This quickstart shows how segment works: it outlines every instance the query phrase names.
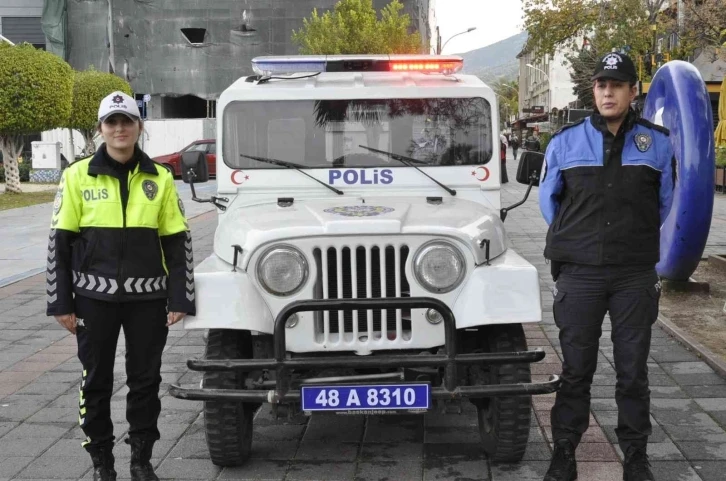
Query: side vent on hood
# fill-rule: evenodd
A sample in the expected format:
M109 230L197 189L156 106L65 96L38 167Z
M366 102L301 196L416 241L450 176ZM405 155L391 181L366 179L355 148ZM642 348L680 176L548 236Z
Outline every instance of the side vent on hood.
M292 206L294 202L294 198L278 198L277 200L278 206L283 207L288 207Z

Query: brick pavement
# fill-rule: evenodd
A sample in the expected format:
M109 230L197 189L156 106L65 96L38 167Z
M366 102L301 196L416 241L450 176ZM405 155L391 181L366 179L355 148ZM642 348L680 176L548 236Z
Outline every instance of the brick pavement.
M476 417L470 408L461 415L434 415L387 418L334 418L296 419L291 422L274 421L266 408L257 413L251 462L240 468L216 468L209 460L204 437L201 403L176 400L165 393L170 382L197 386L201 375L186 370L185 361L204 352L201 332L185 332L179 325L172 327L163 359L162 412L159 424L163 439L155 446L153 461L162 479L333 480L474 480L515 481L542 480L550 455L549 410L554 396L536 396L532 406L531 442L523 461L516 465L490 466L477 444ZM44 277L39 275L0 289L0 426L0 480L91 479L89 460L79 443L83 437L77 425L77 393L80 374L74 339L44 314ZM726 380L656 327L649 363L653 396L651 415L654 427L649 449L658 481L723 481L726 462ZM581 481L622 480L621 453L614 443L617 415L614 398L615 375L608 322L603 328L598 368L593 385L591 426L577 452ZM526 328L530 347L544 347L548 357L532 367L535 380L545 380L560 369L559 346L551 312L551 280L542 256L545 232L534 190L529 202L509 214L506 224L514 248L540 269L545 322ZM112 411L118 440L125 434L125 379L123 375L123 342L119 343ZM197 263L210 253L216 221L214 214L206 214L191 221ZM716 208L710 248L717 250L725 240L726 208ZM115 449L120 479L128 479L128 446L121 442ZM519 200L525 187L511 182L502 191L504 206ZM517 166L509 160L510 180Z

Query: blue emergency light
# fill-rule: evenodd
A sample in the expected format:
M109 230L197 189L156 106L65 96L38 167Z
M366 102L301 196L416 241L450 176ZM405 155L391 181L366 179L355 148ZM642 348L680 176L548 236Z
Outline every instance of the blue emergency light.
M271 56L257 57L252 60L253 70L259 75L265 76L325 72L414 72L449 75L459 72L463 67L463 58L459 56L407 55L321 55L319 56Z

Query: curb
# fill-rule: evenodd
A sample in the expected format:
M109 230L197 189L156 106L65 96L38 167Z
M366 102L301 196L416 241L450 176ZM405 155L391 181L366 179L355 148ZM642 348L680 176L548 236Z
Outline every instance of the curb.
M689 334L677 326L667 318L659 314L657 321L658 326L690 350L694 352L721 377L726 378L726 362L708 348L699 342Z

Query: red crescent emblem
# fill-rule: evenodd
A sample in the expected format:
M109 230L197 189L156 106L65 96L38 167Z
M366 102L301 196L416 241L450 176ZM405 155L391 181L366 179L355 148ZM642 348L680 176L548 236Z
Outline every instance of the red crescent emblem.
M232 183L236 185L240 185L244 183L245 181L249 180L249 176L244 173L244 171L240 170L234 170L231 174L231 179Z
M472 172L472 176L474 176L478 181L483 182L487 180L489 178L490 174L489 169L483 166L480 166Z

